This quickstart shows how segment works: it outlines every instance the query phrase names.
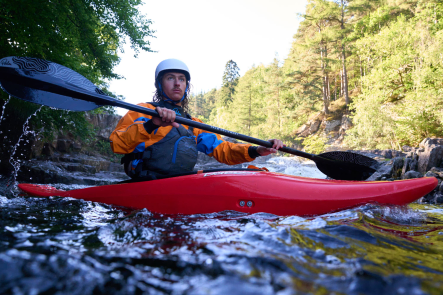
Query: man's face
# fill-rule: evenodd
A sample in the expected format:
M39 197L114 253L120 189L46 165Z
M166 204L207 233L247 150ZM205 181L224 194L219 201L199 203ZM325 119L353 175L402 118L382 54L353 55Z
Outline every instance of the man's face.
M186 78L184 74L176 72L168 72L163 76L162 81L162 87L164 92L171 100L175 101L179 101L183 96L185 92L186 88Z

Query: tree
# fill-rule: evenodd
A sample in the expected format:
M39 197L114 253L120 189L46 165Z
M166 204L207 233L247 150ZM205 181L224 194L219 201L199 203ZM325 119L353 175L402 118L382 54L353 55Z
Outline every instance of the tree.
M346 40L346 35L347 31L345 26L347 21L345 17L346 9L349 3L349 0L340 0L339 6L340 10L339 9L340 14L338 20L340 28L340 40L341 50L342 72L342 85L343 87L342 92L344 96L346 105L350 104L350 100L348 90L348 80L346 64L346 44L345 46Z
M268 120L275 118L271 123L271 126L276 125L275 130L281 133L282 129L282 112L283 108L282 101L282 91L284 87L282 70L279 64L279 60L275 57L273 61L266 69L267 83L267 87L265 91L267 95L267 100L268 104L267 107L269 113Z
M112 71L119 61L117 52L125 42L127 36L136 53L140 50L151 51L147 38L153 36L149 26L152 22L137 11L137 6L141 5L142 0L124 0L120 1L108 0L60 0L56 1L44 0L0 0L0 57L15 55L42 58L61 64L79 72L95 83L101 82L105 79L120 78Z
M238 78L240 77L239 73L239 69L237 65L233 60L229 60L226 64L223 76L222 92L221 101L222 105L226 105L232 102L233 97L235 90L235 88L238 82Z
M304 16L305 20L303 25L305 28L305 46L313 52L316 52L319 56L319 66L322 76L322 86L323 104L324 106L323 111L325 114L329 114L330 89L329 75L330 69L330 59L328 55L331 49L330 44L332 38L331 33L331 28L334 23L334 15L337 15L338 6L333 2L325 0L310 0L307 6L306 13Z
M136 54L141 50L146 51L151 51L148 38L153 36L153 32L149 27L152 22L139 12L137 8L142 4L141 0L19 0L0 0L0 58L8 56L24 56L40 58L61 64L78 72L96 84L106 87L105 80L121 78L114 71L114 67L119 63L118 53L127 38ZM31 114L36 114L31 121L34 128L39 130L43 127L47 131L46 135L51 137L55 130L63 130L72 132L75 136L84 137L88 136L88 125L83 112L63 112L44 107L36 113L38 106L17 100L11 100L7 106L5 117L14 117L13 122L6 121L2 123L1 156L0 173L7 172L9 153L13 146L20 143L19 138L23 131L23 124ZM0 98L8 102L6 93L0 90Z
M250 136L253 134L253 129L256 129L262 122L260 114L260 111L265 103L263 103L260 86L261 79L260 70L254 67L247 71L244 76L240 77L238 83L232 104L230 106L232 117L233 126L236 131L245 133Z

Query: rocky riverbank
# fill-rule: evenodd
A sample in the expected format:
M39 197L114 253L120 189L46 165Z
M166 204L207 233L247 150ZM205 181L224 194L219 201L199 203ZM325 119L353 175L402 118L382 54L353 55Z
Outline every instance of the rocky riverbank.
M436 177L439 183L437 187L434 191L422 198L421 202L437 204L443 203L443 187L442 183L443 177L443 138L425 138L419 145L419 147L415 147L403 146L402 151L392 150L376 150L361 152L379 161L380 165L378 169L371 177L366 180L370 181L407 179L423 177Z
M88 144L78 141L67 133L55 133L54 139L50 142L34 142L29 159L22 161L17 174L17 179L20 182L77 184L82 185L98 185L109 184L128 179L120 163L120 157L113 154L110 149L108 137L121 117L116 115L108 114L88 114L87 119L94 126L95 136ZM420 200L429 203L443 203L443 138L427 138L420 143L419 147L404 146L401 151L393 150L372 150L359 152L379 161L380 165L378 169L367 181L408 179L429 176L437 177L440 185L431 193ZM222 168L226 166L203 154L199 154L197 169L213 169ZM259 158L251 164L259 165L268 159ZM237 164L236 168L243 167Z

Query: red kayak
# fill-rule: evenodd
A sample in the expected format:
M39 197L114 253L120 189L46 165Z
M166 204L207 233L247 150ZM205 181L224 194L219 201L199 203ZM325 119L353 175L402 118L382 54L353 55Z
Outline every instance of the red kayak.
M438 185L437 178L429 177L407 180L370 182L358 181L344 181L307 178L262 171L218 171L220 172L202 173L149 181L114 184L67 191L59 190L46 185L24 184L18 184L20 189L30 195L42 197L56 196L67 197L138 209L146 208L150 211L163 214L193 214L218 212L226 210L233 210L248 213L266 212L278 215L289 215L310 216L324 214L371 203L376 203L386 205L403 205L408 204L431 192Z

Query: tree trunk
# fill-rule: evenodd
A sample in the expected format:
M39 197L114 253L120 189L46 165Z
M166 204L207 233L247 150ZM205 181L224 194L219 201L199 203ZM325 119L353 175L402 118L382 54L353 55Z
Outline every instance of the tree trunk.
M252 123L251 113L252 109L252 103L251 90L251 86L249 86L249 114L248 119L249 117L248 124L248 136L252 135L251 134L250 130Z
M324 110L323 110L326 115L329 114L329 108L328 110L329 105L328 94L328 77L326 71L326 67L325 63L323 59L323 51L327 48L322 46L321 55L322 70L323 80L323 88L322 86L323 94ZM326 51L325 53L325 59L326 57Z
M348 94L348 83L346 65L346 59L345 46L343 40L342 41L342 61L343 81L343 92L345 99L346 106L350 103L349 95ZM345 30L344 23L344 0L341 0L341 30Z
M348 81L347 77L346 60L344 46L344 44L342 44L342 62L343 80L343 94L345 98L345 102L347 106L350 102L350 100L348 92Z
M341 69L340 71L340 97L344 96L343 95L343 73Z
M337 76L335 76L334 79L334 99L336 102L337 98Z

